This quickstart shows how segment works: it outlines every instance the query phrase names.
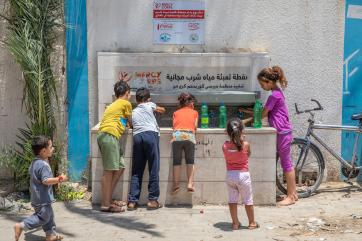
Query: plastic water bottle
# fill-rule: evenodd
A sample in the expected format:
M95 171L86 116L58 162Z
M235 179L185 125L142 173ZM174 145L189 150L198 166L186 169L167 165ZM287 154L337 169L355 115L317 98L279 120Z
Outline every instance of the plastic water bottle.
M254 106L253 110L254 114L254 120L253 124L254 128L261 128L262 126L262 105L259 99L257 99Z
M244 113L240 107L237 111L237 117L241 120L245 119L244 118Z
M217 127L217 115L216 111L212 110L209 110L209 126L210 128L214 128Z
M201 128L208 128L209 126L209 122L208 107L206 103L202 103L201 110Z
M224 103L221 103L219 109L219 128L226 128L227 116L227 112L226 107Z

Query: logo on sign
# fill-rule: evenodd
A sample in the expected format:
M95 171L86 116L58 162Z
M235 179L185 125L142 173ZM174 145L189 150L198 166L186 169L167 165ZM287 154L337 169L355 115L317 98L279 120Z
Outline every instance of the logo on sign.
M173 9L173 3L161 3L157 2L155 3L154 4L154 8L156 9L160 9L169 10Z
M196 42L200 39L199 38L198 34L194 33L195 34L191 34L189 38L191 42Z
M200 24L198 23L188 23L188 29L191 30L196 30L200 29Z
M161 24L157 24L157 30L171 30L173 28L173 24L171 23L159 23Z
M160 41L163 42L169 42L171 38L171 35L167 33L162 33L160 36Z

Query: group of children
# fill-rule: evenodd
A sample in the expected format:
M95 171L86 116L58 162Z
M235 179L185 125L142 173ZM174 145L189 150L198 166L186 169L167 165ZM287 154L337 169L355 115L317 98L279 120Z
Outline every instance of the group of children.
M130 86L125 82L119 81L114 86L114 92L117 99L106 109L98 131L97 140L103 162L102 193L100 210L104 212L121 212L125 211L123 202L112 200L112 195L125 167L123 152L119 144L119 139L128 126L133 128L133 154L130 186L127 205L128 210L136 210L140 196L144 170L147 163L149 171L148 198L147 209L157 209L163 206L158 201L160 193L159 181L160 159L159 139L160 130L153 112L164 113L165 109L152 102L150 98L150 91L146 88L139 88L136 92L137 107L132 111L132 106L130 102ZM251 179L248 168L248 159L252 149L243 136L244 124L253 119L243 120L234 117L228 121L226 130L229 138L222 147L226 163L226 182L229 196L228 200L233 229L239 229L240 225L237 214L237 206L240 196L245 208L249 222L248 229L258 228L259 224L254 220L253 201ZM262 117L268 117L269 124L277 130L277 152L286 177L288 194L278 205L292 205L299 199L296 192L295 175L290 155L290 150L292 139L292 128L289 120L287 108L282 90L288 85L285 76L279 65L269 68L264 68L257 76L262 89L272 92L264 106ZM23 229L31 229L41 225L46 233L46 240L61 240L60 236L55 233L54 217L51 205L54 199L51 186L66 180L66 176L53 177L49 166L48 159L52 155L53 149L51 141L45 137L36 137L33 142L33 151L37 157L32 163L29 170L31 177L31 202L35 210L34 214L15 226L15 239L18 240ZM187 166L187 191L191 193L195 192L194 183L194 159L196 139L195 135L199 120L198 112L194 109L195 97L189 93L181 93L178 98L180 107L173 115L172 149L173 153L173 181L172 194L176 194L180 189L180 176L182 156L183 151Z

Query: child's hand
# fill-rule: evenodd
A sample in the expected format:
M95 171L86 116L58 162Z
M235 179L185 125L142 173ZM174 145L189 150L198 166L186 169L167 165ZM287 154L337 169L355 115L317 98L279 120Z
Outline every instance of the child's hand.
M59 177L59 181L61 182L65 182L68 181L68 177L64 174L59 175L61 176L57 176Z
M238 110L244 113L249 114L253 114L253 110L248 108L239 108Z
M252 117L242 120L242 123L245 125L249 123L249 122L253 122L253 117Z
M157 106L155 111L161 114L165 113L166 111L167 110L163 107Z

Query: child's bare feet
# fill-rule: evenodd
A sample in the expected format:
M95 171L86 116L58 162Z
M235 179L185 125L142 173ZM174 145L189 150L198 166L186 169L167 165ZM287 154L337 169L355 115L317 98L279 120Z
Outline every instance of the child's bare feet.
M63 236L59 235L48 235L50 236L46 236L46 241L58 241L63 239Z
M190 193L194 193L195 191L195 189L193 183L189 183L187 186L187 191Z
M172 190L172 195L174 195L178 193L181 189L180 190L180 186L174 186Z
M23 230L23 229L20 223L16 223L14 226L15 237L15 241L18 241Z
M294 200L297 201L299 200L298 194L296 193L294 193Z
M293 194L292 196L288 196L284 199L276 204L279 206L286 206L295 204L295 199Z
M239 229L241 225L239 221L238 223L233 223L232 226L233 231L234 230L238 230Z

